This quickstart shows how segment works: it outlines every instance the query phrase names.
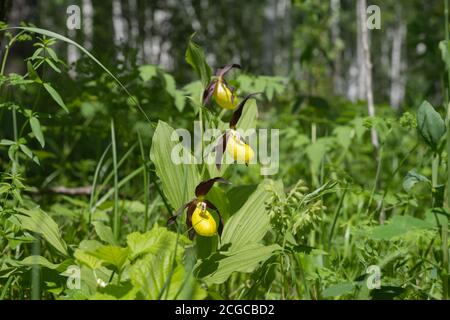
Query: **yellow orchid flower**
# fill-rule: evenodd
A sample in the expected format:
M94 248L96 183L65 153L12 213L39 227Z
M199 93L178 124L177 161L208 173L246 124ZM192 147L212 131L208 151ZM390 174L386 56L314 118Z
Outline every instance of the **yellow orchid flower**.
M212 97L219 106L225 109L231 110L235 109L238 105L238 100L234 88L228 85L228 84L224 78L225 74L233 68L242 68L237 64L230 64L220 68L216 72L216 78L210 82L210 84L206 88L203 93L203 105L208 105Z
M216 181L217 182L229 184L228 181L220 177L216 177L202 182L197 185L195 191L195 198L185 204L171 217L169 219L167 223L169 225L173 224L176 220L184 211L187 207L186 223L191 240L196 234L207 237L211 237L217 234L221 235L224 223L221 215L218 209L210 201L205 199L205 197ZM211 213L208 209L216 212L219 219L219 226Z

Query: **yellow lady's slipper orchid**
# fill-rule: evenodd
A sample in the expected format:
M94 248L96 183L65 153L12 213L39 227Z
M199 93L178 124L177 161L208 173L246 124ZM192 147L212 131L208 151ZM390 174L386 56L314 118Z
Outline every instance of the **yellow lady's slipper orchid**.
M193 213L192 218L192 225L197 234L202 236L209 237L214 236L217 232L217 226L216 222L214 218L208 210L206 210L206 203L202 202L199 202L196 208Z
M244 106L248 100L255 95L260 93L252 93L246 96L239 104L233 113L229 125L230 129L223 134L219 137L217 145L215 146L216 158L216 166L218 170L220 170L222 158L225 150L232 156L234 160L247 165L253 158L255 154L252 148L247 144L243 142L239 134L236 130L237 124L242 114Z
M176 220L184 211L187 207L186 220L186 224L190 239L193 239L196 233L202 236L211 237L217 234L221 235L224 223L223 219L219 211L214 204L204 198L216 182L221 183L229 184L228 181L220 177L215 177L202 182L197 185L195 189L195 198L186 203L172 216L168 220L167 224L169 225L174 224ZM217 215L219 224L217 224L215 219L207 209L214 211Z
M238 104L237 98L234 93L228 87L222 79L219 79L214 91L214 99L218 105L225 109L232 110L236 108Z
M214 99L219 106L225 109L231 110L235 109L238 105L237 97L235 93L233 87L229 86L224 78L225 74L233 68L241 68L239 64L230 64L220 68L216 72L215 77L208 85L203 92L203 96L202 101L203 105L208 105L212 97L214 97Z
M239 134L233 130L230 134L227 144L226 151L232 156L234 160L240 163L244 162L247 166L254 156L254 152L252 148L247 144L241 140Z

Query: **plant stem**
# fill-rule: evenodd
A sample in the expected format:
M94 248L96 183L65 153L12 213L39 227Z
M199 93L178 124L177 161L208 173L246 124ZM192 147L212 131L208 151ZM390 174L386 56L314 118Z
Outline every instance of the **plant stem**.
M148 225L149 200L149 179L148 170L146 162L144 148L141 136L138 130L138 137L141 154L144 169L143 172L144 196L144 203L145 207L144 218L144 232L147 231Z
M114 196L113 227L114 237L118 242L120 234L120 217L119 213L118 194L118 182L117 161L116 142L115 135L114 120L115 119L111 118L111 131L112 149L113 159L114 181Z

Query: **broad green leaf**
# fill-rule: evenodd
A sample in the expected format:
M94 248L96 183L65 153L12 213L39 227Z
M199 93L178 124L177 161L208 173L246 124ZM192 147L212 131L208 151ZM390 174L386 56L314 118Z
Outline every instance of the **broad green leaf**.
M162 121L159 121L153 137L150 157L156 168L156 173L161 181L163 191L174 210L176 210L194 197L194 192L195 188L200 181L200 179L197 168L195 164L185 164L181 163L177 164L172 160L172 152L178 161L178 155L182 154L188 163L194 163L194 159L189 150L187 150L177 141L170 141L173 133L175 138L178 136L168 124ZM181 150L181 153L176 152Z
M91 269L94 270L101 268L102 264L102 260L83 250L79 249L75 250L74 256L79 263L85 265Z
M130 259L134 259L144 254L148 253L157 254L158 252L169 251L173 249L175 244L172 233L168 232L166 228L160 227L157 224L153 229L145 233L141 233L137 232L132 233L127 236L127 243L130 250ZM180 236L179 241L185 242L189 242L186 237Z
M40 165L39 160L28 147L24 144L19 144L19 148L21 149L24 154L37 164Z
M41 127L39 120L35 117L31 117L30 120L30 125L33 133L40 144L43 149L45 145L45 140L42 132Z
M270 229L270 219L266 207L266 203L272 195L268 189L270 184L275 182L271 180L264 180L252 194L241 208L226 222L222 236L222 246L231 245L230 250L236 251L237 250L244 249L247 244L261 241L264 236Z
M250 99L245 105L244 109L243 110L242 115L238 122L236 127L239 129L243 130L256 129L256 123L258 115L258 111L256 101L255 99Z
M242 272L247 273L251 272L262 262L263 262L273 255L275 251L279 250L282 248L274 243L274 245L266 246L256 243L248 245L241 249L230 252L217 252L199 263L194 271L197 277L200 278L208 284L219 284L225 282L233 272Z
M437 148L441 138L445 132L445 126L444 121L441 116L433 107L428 101L424 101L419 108L417 114L417 120L418 128L419 132L427 144L428 144L435 152Z
M197 113L202 106L202 93L203 89L201 81L198 80L190 83L186 85L182 88L182 91L186 97L187 95L190 102L190 104L194 110L195 114L197 114Z
M165 82L166 86L166 91L173 97L177 110L181 112L182 112L183 108L184 110L185 98L182 90L177 90L175 80L172 75L165 73L163 77L164 77Z
M42 209L36 208L31 210L22 208L17 209L18 213L16 216L20 223L22 228L40 234L57 250L64 255L67 255L67 248L66 244L62 238L61 238L58 226L52 218L46 213Z
M352 138L353 128L346 126L337 126L333 131L333 133L336 137L338 142L345 150L349 148L352 142Z
M31 255L33 256L29 256L24 259L20 261L17 262L20 264L26 266L39 265L46 268L56 270L62 272L66 270L68 266L72 263L72 260L66 260L61 263L52 263L49 261L44 257L37 255Z
M103 241L109 244L115 245L116 243L111 227L107 226L103 223L99 221L95 221L91 224L93 224L96 232L99 238Z
M15 141L14 141L7 139L4 139L0 140L0 145L9 146L15 144Z
M423 220L411 216L403 215L405 216L396 215L387 224L383 225L377 226L371 229L369 233L369 237L374 239L381 240L389 240L396 237L400 237L405 235L410 232L416 230L421 230L433 228L434 226L433 224L427 221Z
M158 227L143 235L133 234L127 239L130 246L134 248L134 253L149 252L141 258L137 260L129 269L129 276L133 285L138 288L146 299L201 299L205 297L205 292L199 286L193 277L192 272L187 272L183 264L184 248L184 240L175 233L169 231L165 228ZM175 260L175 247L177 247ZM153 235L156 239L151 239Z
M43 85L44 87L51 96L56 103L68 113L70 113L69 112L62 99L58 92L48 83L43 83Z
M194 42L193 43L192 36L189 41L185 56L186 62L189 63L196 72L200 78L202 83L204 89L209 83L211 76L211 69L207 63L205 57L203 49Z
M36 72L31 62L29 61L27 61L27 70L29 74L31 79L37 83L42 83L42 81Z
M307 146L305 151L310 161L312 170L315 172L318 172L320 165L325 154L327 150L329 141L329 138L325 137L324 138L320 138L316 140L316 142Z
M139 67L139 74L141 78L144 82L150 81L152 79L157 76L158 72L158 67L154 65L144 65Z
M230 205L230 209L231 213L234 213L238 211L256 189L258 185L239 185L241 186L236 186L228 190L227 195Z
M122 248L117 246L111 245L108 245L100 247L94 251L89 253L95 257L104 261L106 265L111 265L115 267L117 271L121 270L127 260L128 256L128 248Z
M332 285L324 290L322 294L322 296L327 297L332 297L341 296L341 295L350 293L354 288L354 284L351 282L344 282L338 284Z
M441 51L441 57L446 66L447 70L450 66L450 56L449 51L450 53L449 46L450 43L444 40L443 40L439 42L439 48Z

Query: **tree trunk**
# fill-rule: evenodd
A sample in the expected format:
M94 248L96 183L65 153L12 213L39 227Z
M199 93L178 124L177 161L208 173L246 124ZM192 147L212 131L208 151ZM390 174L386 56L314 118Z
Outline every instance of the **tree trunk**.
M331 21L331 31L332 41L334 45L335 53L334 65L333 72L333 81L334 93L338 95L342 95L344 91L343 85L342 72L342 59L341 50L339 43L341 41L340 36L340 0L331 0L331 10L332 14Z
M368 29L366 24L367 18L367 5L366 0L358 0L357 5L358 11L359 29L359 33L361 37L362 61L361 70L364 77L361 79L365 85L367 103L368 113L370 117L375 117L375 110L373 94L372 87L372 67L370 55L369 40L368 33ZM379 145L378 136L376 130L372 126L371 133L371 137L372 143L375 149L379 150Z
M274 57L276 43L275 39L276 17L276 1L266 1L264 11L264 30L262 42L263 46L262 51L262 67L263 73L269 75L273 73L273 69Z
M405 41L406 35L406 26L404 22L401 17L401 14L398 14L398 23L396 27L393 32L392 41L392 54L391 59L390 78L391 82L390 91L390 104L395 110L399 110L404 98L405 88L405 78L403 72L405 68L405 64L402 58L402 48Z
M92 49L93 33L93 10L92 1L90 0L83 0L82 5L82 16L83 14L82 22L82 26L84 37L83 45L86 49L90 50Z

